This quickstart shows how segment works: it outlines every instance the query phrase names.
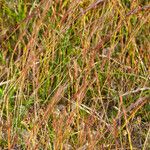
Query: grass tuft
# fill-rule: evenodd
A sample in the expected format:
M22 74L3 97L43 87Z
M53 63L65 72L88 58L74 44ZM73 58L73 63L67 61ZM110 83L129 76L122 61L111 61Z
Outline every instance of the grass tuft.
M0 149L27 149L84 150L88 149L93 150L104 149L141 149L145 150L149 149L150 123L150 49L149 45L150 41L149 29L150 25L150 16L149 12L150 8L148 0L119 0L115 1L107 0L78 0L74 1L64 0L57 0L53 1L47 0L18 1L0 0Z

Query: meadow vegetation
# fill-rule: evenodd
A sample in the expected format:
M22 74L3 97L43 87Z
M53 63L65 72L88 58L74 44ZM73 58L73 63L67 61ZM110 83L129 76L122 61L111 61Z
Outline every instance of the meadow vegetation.
M149 0L53 0L0 0L0 149L17 150L29 149L50 150L110 150L117 149L146 150L150 149L150 33L150 5Z

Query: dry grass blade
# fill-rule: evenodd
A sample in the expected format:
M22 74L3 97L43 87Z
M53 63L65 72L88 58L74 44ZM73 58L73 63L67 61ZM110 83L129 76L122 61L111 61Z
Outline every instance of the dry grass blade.
M10 80L6 81L0 82L0 86L2 86L11 82L13 80Z
M150 138L150 126L149 124L149 129L147 134L145 140L142 150L147 150L149 148Z
M52 98L46 109L44 115L43 116L42 122L41 120L40 124L44 122L43 121L46 121L49 116L54 110L56 105L63 96L64 92L67 87L66 83L65 85L60 85L56 92Z
M148 102L149 102L150 98L149 96L144 97L140 98L136 101L136 102L131 104L126 110L126 113L130 113L132 117L132 113L136 114L134 113L137 112L138 108L139 109ZM119 121L123 115L123 112L118 115L120 116L117 116L116 122L120 122Z
M29 144L30 146L30 143L34 136L36 136L36 135L41 127L43 123L47 123L47 121L49 117L51 114L52 112L53 114L56 105L63 96L63 94L65 90L67 87L67 86L65 83L64 85L60 85L53 97L51 99L48 105L47 106L47 107L44 113L42 118L39 118L38 122L37 120L33 127L30 133L30 136L27 141L26 144L27 147L30 147ZM37 148L37 145L36 146Z
M123 94L122 95L122 96L126 96L132 94L143 91L150 90L150 87L142 87L144 88L139 88L135 90L132 90Z
M148 1L141 0L137 1L123 0L112 1L104 0L77 0L73 1L67 0L38 0L26 1L20 0L16 1L0 0L0 84L0 149L42 149L47 150L58 149L91 149L95 150L100 149L138 149L147 148L149 136L149 103L150 99L149 95L150 89L149 71L150 67L149 34L149 12L150 6Z
M105 0L98 0L96 1L91 4L90 3L90 7L89 5L88 8L81 13L84 14L90 10L94 8L99 4L103 2L105 2Z

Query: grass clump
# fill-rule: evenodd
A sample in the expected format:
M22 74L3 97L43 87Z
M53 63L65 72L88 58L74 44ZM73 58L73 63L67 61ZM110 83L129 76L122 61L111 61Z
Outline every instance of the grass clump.
M150 129L149 125L150 119L150 73L150 56L149 41L150 43L149 30L150 26L149 19L150 18L149 11L150 7L148 1L143 1L117 0L119 1L103 0L91 1L85 0L71 1L67 0L53 1L48 0L36 1L23 0L13 1L1 0L0 3L0 148L3 149L70 149L91 149L95 150L100 149L149 149L149 144Z

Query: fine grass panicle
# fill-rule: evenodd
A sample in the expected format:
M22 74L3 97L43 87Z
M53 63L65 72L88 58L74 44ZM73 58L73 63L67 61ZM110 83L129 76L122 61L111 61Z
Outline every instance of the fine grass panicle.
M146 150L150 149L150 45L150 5L149 0L78 0L40 0L17 0L13 1L7 0L0 0L0 150L21 150L25 149L56 150L112 150L117 149Z

